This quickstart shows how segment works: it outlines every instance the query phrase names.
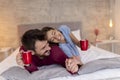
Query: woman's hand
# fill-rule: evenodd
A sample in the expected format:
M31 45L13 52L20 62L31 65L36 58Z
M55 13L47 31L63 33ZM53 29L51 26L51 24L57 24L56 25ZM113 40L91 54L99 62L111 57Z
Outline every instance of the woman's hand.
M81 62L79 61L74 57L68 59L67 58L65 62L66 68L66 69L72 73L74 73L78 72L79 69L78 64L81 65Z

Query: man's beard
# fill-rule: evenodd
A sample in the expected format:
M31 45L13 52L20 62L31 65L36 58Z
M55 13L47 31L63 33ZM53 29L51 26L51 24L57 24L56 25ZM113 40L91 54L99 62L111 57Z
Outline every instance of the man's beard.
M46 51L45 50L44 55L41 55L37 54L37 56L41 59L42 59L50 55L50 51Z
M46 54L41 56L45 57L50 55L50 51L45 51L44 54Z

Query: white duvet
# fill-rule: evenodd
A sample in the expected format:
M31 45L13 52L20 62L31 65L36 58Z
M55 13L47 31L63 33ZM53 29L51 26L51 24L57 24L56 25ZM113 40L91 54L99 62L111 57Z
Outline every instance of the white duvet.
M97 71L93 73L87 74L76 76L72 77L74 76L61 77L55 78L50 80L88 80L101 79L116 77L120 77L120 69L118 68L116 69L108 69ZM92 46L87 50L89 51L81 51L78 47L81 57L81 59L83 63L88 63L86 62L92 61L98 59L105 58L120 57L120 56L114 53L109 52L99 48L97 48L93 46ZM13 52L10 56L0 63L0 74L9 68L13 66L18 66L16 62L16 54L18 53L19 49L17 49L17 50ZM5 79L1 76L0 75L0 80L4 80Z
M9 68L15 66L19 66L16 62L16 55L19 51L19 48L17 48L12 54L0 63L0 74ZM0 76L0 80L6 80L1 76Z
M60 77L52 79L49 80L120 80L120 68L115 68L117 69L108 69L100 70L92 73L76 76L72 76ZM81 51L79 50L81 53L81 58L83 62L84 63L88 63L86 62L92 61L98 59L107 58L120 57L120 55L118 55L114 53L109 52L99 48L92 46L91 47L88 51L83 52L85 51Z

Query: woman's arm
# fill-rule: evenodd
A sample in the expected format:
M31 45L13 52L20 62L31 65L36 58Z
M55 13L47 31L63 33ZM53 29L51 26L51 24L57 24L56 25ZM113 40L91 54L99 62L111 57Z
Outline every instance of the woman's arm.
M70 35L71 40L72 38L73 43L75 43L79 48L80 46L80 42L71 32Z
M74 33L70 33L70 37L75 44L79 47L80 47L80 41L72 34ZM88 46L89 49L91 44L91 43L89 41Z

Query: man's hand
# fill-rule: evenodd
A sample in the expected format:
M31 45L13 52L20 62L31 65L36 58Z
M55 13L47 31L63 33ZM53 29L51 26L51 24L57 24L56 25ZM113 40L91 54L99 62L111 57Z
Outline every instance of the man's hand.
M23 66L30 66L28 64L24 64L22 57L22 53L25 51L21 50L17 55L16 57L16 61L18 65ZM32 52L32 55L36 54L33 52L35 51L30 50L26 50Z
M91 43L89 41L88 44L88 49L91 47Z
M18 65L23 66L24 66L24 64L22 58L22 54L20 53L18 53L16 57L16 61Z
M78 72L79 69L78 64L81 64L80 60L79 62L75 57L71 57L73 58L66 59L65 63L66 67L66 69L72 73L74 73Z

